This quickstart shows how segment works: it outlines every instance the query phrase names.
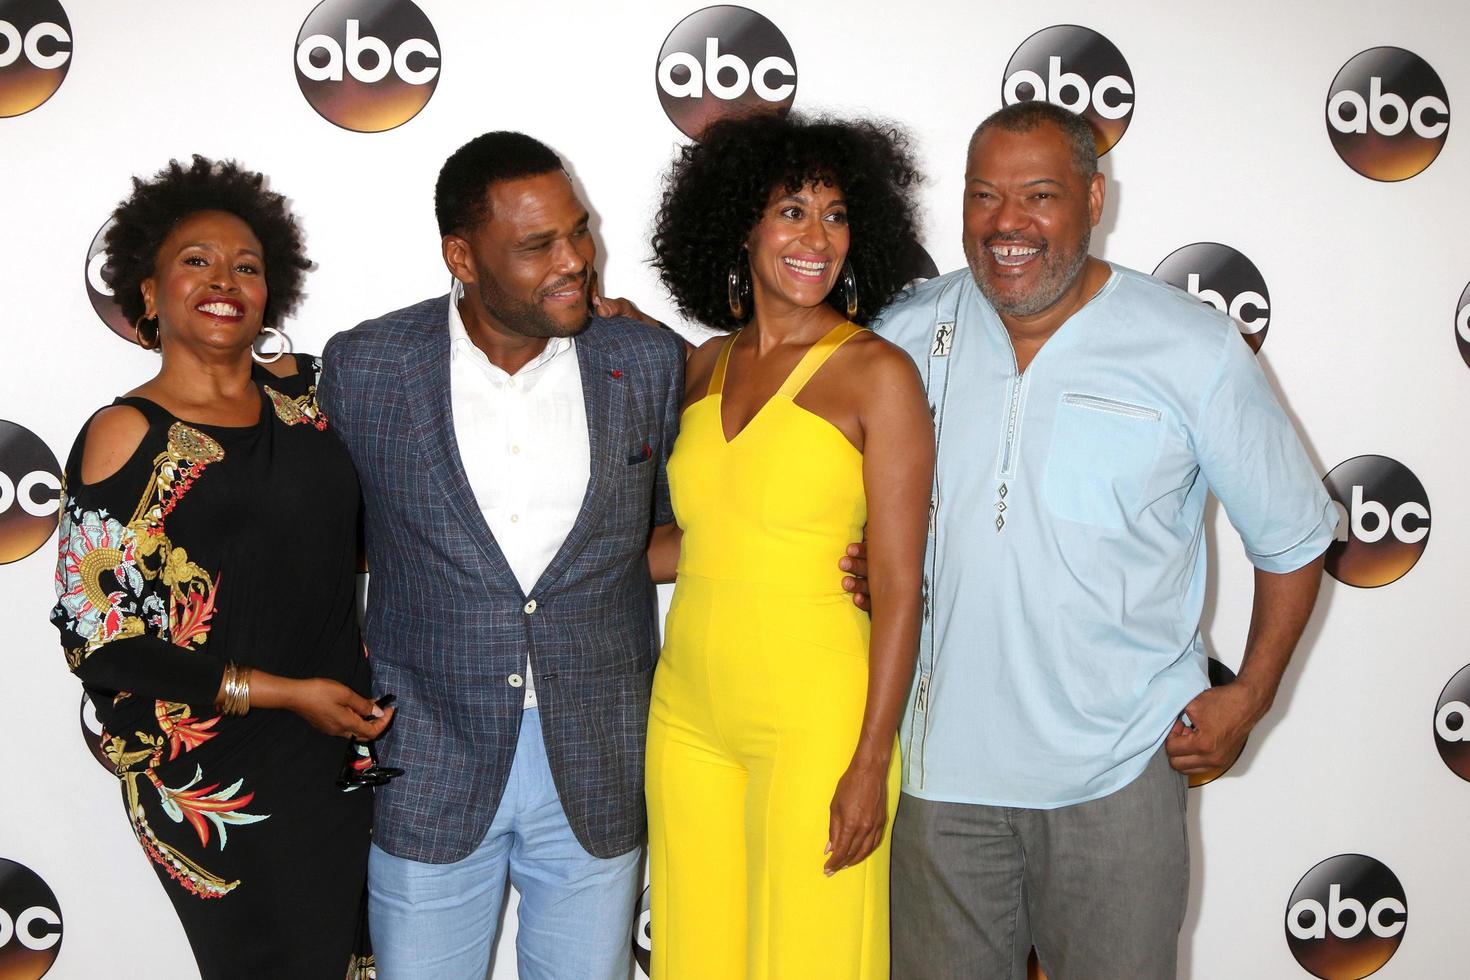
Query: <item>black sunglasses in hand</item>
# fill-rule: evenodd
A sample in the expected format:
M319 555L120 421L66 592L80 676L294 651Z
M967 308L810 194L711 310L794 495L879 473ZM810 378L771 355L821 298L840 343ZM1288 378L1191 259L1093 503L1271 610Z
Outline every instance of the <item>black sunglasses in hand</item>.
M363 743L352 737L349 741L348 753L337 781L338 786L349 791L362 786L375 787L385 785L391 780L405 774L402 768L379 766L372 743ZM388 708L397 697L390 693L377 699L375 703L382 708Z

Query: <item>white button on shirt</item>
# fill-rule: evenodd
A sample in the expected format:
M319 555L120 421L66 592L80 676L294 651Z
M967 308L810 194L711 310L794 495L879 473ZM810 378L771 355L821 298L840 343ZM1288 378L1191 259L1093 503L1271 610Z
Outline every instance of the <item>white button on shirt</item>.
M590 474L590 450L581 377L573 338L550 338L542 352L512 376L494 364L470 341L458 309L464 286L456 280L451 292L448 317L451 345L451 401L455 435L466 476L489 529L523 591L528 597L572 528L582 504ZM523 678L513 674L508 680L513 687L524 681L524 707L537 706L530 660ZM534 597L523 607L528 616L537 609Z

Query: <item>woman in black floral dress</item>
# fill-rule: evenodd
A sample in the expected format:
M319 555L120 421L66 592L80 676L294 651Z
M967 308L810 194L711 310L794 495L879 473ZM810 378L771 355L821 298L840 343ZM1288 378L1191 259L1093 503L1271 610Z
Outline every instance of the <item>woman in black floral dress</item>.
M87 421L68 460L53 620L69 662L95 704L132 828L176 908L204 977L338 978L372 976L362 915L371 809L370 792L337 785L353 737L372 740L392 717L369 700L369 673L357 628L354 574L360 490L350 460L315 403L317 361L295 355L261 367L252 362L253 342L297 303L306 267L299 231L281 196L265 190L260 175L197 157L189 168L174 162L151 181L134 180L134 194L115 211L105 276L143 344L163 355L159 375ZM148 955L142 946L118 956Z

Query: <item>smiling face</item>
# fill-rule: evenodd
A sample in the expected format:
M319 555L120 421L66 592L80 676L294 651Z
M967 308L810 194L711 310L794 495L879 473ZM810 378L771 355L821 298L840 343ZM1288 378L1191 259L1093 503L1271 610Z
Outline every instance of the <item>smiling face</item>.
M779 312L796 308L810 308L822 304L834 287L848 253L850 240L847 207L840 188L815 182L792 192L780 184L773 190L763 214L747 240L755 309Z
M963 245L968 264L982 293L1002 316L1028 317L1048 311L1077 284L1088 256L1091 228L1097 224L1102 212L1104 182L1100 173L1087 178L1079 173L1068 138L1055 126L1045 122L1024 133L995 128L985 131L973 141L968 157L963 222Z
M452 234L444 238L445 259L452 273L474 293L491 329L525 337L540 338L573 336L585 327L590 317L589 284L596 249L589 227L589 213L578 199L567 175L559 170L494 183L487 189L488 216L462 235Z
M245 349L261 331L267 297L263 248L248 224L233 214L220 211L200 211L179 220L157 251L153 274L140 284L147 315L158 317L160 343L166 348L171 343L182 343L223 350Z

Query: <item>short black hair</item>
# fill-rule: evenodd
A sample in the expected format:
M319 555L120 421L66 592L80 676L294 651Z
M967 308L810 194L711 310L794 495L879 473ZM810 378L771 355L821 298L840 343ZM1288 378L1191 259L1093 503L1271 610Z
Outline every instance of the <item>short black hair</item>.
M1098 171L1097 135L1092 126L1080 115L1060 106L1041 100L1017 102L998 110L983 120L973 133L967 150L973 150L974 144L985 132L994 129L1015 133L1029 132L1044 124L1054 125L1060 130L1071 146L1074 165L1079 175L1087 181Z
M896 127L871 121L757 113L718 120L705 131L700 142L682 146L664 179L664 190L652 237L653 265L682 313L708 326L728 330L741 326L729 309L727 274L779 185L793 192L817 182L840 189L846 202L851 236L849 259L858 284L857 322L864 325L908 284L918 227L916 207L911 190L921 178L910 154L908 137ZM847 312L840 285L827 300L838 312Z
M564 169L562 162L555 152L539 141L523 133L510 131L496 131L482 134L457 149L445 162L438 176L435 191L435 212L441 236L469 230L487 217L486 190L495 183Z
M302 231L284 196L267 188L264 175L244 169L235 160L213 161L196 154L187 168L175 159L150 179L132 178L133 192L115 208L105 240L106 260L101 274L128 322L136 322L146 311L140 288L142 282L154 274L158 250L176 225L188 216L205 211L221 211L235 215L247 224L262 244L267 300L263 316L264 326L275 326L295 309L302 297L305 272L313 266L305 254Z

